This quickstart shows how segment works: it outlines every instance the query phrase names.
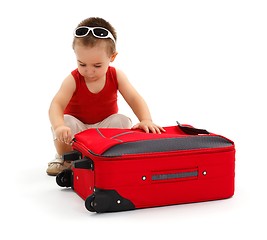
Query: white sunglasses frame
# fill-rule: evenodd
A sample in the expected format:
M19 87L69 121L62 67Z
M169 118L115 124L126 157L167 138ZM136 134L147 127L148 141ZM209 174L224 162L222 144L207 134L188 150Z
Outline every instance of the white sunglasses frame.
M109 30L105 28L101 27L93 27L83 26L79 26L81 27L77 27L74 31L74 36L78 38L81 38L86 36L89 35L90 32L92 32L93 36L100 39L106 39L110 38L111 39L116 43L116 40L115 39ZM93 29L102 29L108 32L108 35L106 36L98 36L94 33ZM88 32L86 34L82 35L77 35L76 32L78 29L82 29L80 28L84 28L88 29Z

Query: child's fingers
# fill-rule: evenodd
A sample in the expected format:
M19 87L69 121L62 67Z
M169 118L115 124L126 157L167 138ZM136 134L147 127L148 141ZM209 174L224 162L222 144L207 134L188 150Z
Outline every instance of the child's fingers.
M70 144L72 140L72 135L70 130L69 129L66 133L66 139L65 137L64 141L66 144Z
M59 136L56 137L57 140L66 144L70 144L72 140L72 136L71 131L70 129L66 129L60 133Z
M69 144L71 144L72 140L72 136L73 135L69 134L67 142Z
M159 127L155 127L156 131L157 134L161 134L161 131Z
M138 129L138 128L143 130L143 131L147 133L151 132L154 133L161 134L161 132L166 132L166 130L161 127L160 127L156 125L146 125L138 123L138 124L135 125L131 128L134 129Z
M149 133L151 129L147 126L146 125L141 128L147 133Z
M139 123L135 125L131 128L133 129L137 129L140 128L140 124Z
M166 130L164 128L160 127L159 128L161 132L166 132Z

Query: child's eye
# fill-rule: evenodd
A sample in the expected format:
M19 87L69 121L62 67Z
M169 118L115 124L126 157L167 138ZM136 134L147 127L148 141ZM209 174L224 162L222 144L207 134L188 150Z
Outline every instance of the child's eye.
M101 68L101 65L96 65L93 67L97 68Z
M83 64L78 64L82 67L85 67L87 65Z

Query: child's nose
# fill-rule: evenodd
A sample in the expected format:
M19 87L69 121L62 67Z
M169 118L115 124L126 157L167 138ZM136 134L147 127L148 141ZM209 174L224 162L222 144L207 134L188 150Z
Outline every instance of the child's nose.
M87 68L86 69L86 73L89 75L94 74L95 71L94 68L89 67Z

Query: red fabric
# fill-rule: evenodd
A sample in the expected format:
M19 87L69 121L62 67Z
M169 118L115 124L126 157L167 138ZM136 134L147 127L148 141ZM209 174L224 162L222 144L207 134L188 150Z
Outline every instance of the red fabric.
M94 174L92 170L73 168L72 167L73 175L73 188L79 196L85 200L87 197L93 193L94 183Z
M109 116L118 112L117 97L118 86L116 73L116 69L113 67L109 67L106 76L106 82L104 87L99 93L95 94L89 91L86 85L84 78L78 71L78 69L71 71L76 83L76 90L73 95L71 99L64 112L64 114L68 114L75 117L81 121L86 124L93 124L102 121Z

